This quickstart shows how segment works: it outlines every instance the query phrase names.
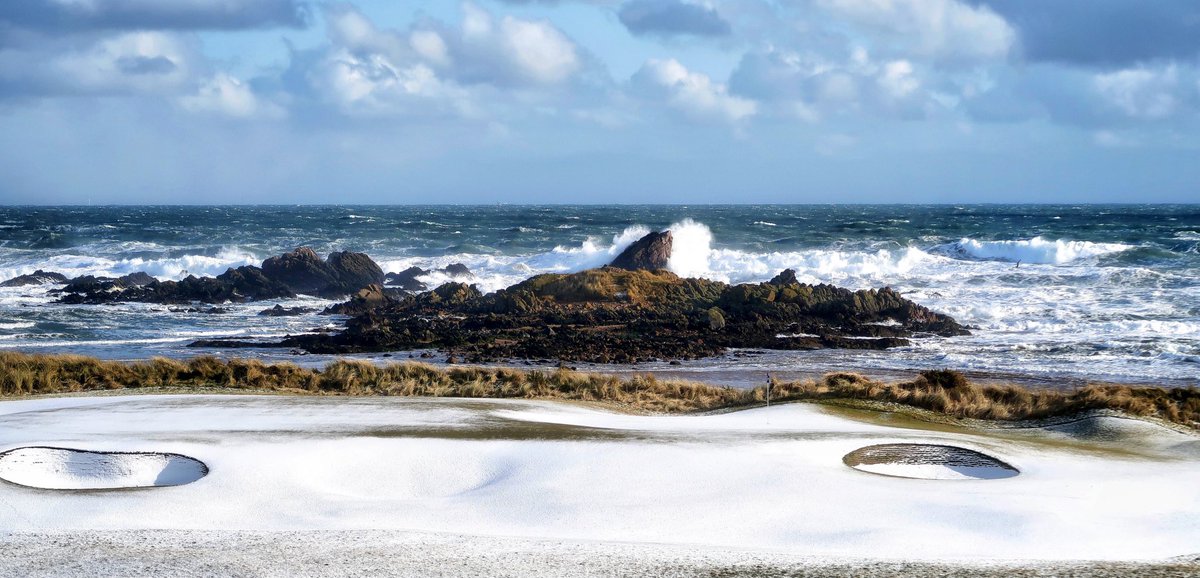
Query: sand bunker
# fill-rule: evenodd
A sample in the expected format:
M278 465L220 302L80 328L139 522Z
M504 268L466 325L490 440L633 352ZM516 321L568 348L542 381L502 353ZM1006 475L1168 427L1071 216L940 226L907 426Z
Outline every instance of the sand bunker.
M0 453L0 479L23 486L46 489L72 490L156 487L181 485L193 482L207 475L208 467L198 460L178 454L145 452L100 452L48 447L23 447Z
M1002 479L1018 475L1019 471L1003 461L973 450L953 446L924 444L897 443L867 446L849 453L843 459L845 464L861 471L897 477L942 480L983 479Z

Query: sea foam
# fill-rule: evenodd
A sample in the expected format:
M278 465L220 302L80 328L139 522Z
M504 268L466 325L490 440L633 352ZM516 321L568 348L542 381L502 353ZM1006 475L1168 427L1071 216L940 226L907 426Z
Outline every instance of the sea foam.
M1133 246L1119 243L1101 243L1060 239L1056 240L1048 240L1039 236L1024 240L982 241L970 238L965 238L948 246L943 246L948 254L973 259L1060 265L1083 259L1095 257L1121 252L1133 248Z

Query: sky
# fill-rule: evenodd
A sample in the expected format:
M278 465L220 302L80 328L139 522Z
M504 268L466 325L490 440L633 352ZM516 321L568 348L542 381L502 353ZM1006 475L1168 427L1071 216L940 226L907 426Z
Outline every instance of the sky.
M463 2L252 0L22 0L0 2L0 204L219 203L753 203L1200 202L1200 4L1192 0L474 0Z

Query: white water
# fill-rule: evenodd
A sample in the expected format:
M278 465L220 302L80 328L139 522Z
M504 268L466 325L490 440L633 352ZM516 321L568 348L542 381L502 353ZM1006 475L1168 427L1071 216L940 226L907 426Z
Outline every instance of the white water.
M804 283L829 283L854 289L890 286L919 303L952 316L973 328L971 337L917 340L912 347L879 356L862 352L840 352L847 366L902 369L940 367L1125 381L1165 381L1196 384L1200 369L1200 285L1185 270L1157 269L1111 262L1110 258L1135 249L1134 245L1036 237L997 241L966 238L950 243L931 237L904 247L891 242L776 251L753 251L725 246L704 223L685 219L670 225L675 244L668 268L678 274L735 283L764 281L790 267ZM0 340L5 346L38 348L133 345L146 348L124 354L133 357L177 353L151 346L176 347L197 335L265 337L306 331L330 323L328 317L262 318L253 314L275 303L239 305L226 316L169 314L149 306L55 308L43 287L0 289ZM462 278L435 272L421 279L432 287L451 280L473 283L486 292L502 289L541 272L571 272L604 265L652 229L638 224L609 237L590 237L580 243L522 255L460 252L429 257L363 247L387 272L401 271L413 265L432 270L454 263L465 263L473 273ZM120 275L143 270L161 279L177 279L186 274L217 275L231 267L260 263L266 253L233 246L161 258L63 254L7 262L0 270L0 280L39 269L73 275ZM123 245L122 250L152 252L164 248L150 242ZM1191 230L1176 236L1190 239Z

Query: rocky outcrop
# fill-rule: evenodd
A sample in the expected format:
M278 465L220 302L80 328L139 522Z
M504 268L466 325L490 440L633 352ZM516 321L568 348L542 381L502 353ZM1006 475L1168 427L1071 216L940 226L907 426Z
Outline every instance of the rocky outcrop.
M331 253L324 261L311 248L301 247L291 252L270 258L263 262L262 271L268 278L280 282L295 293L331 297L349 294L370 284L383 284L384 273L372 259L364 253L342 252Z
M361 289L351 296L349 301L329 307L323 313L330 314L359 315L388 304L393 300L385 293L385 289L380 284L371 284Z
M188 277L179 281L159 281L141 271L115 279L86 276L73 279L60 292L60 303L89 304L119 302L145 302L171 304L198 302L208 303L237 302L295 297L298 293L328 297L337 297L350 294L365 286L383 283L383 271L366 254L343 252L334 252L324 261L309 248L300 248L295 251L265 260L262 267L244 266L229 270L216 277Z
M410 295L368 309L349 320L340 334L292 337L279 344L324 353L440 348L471 362L512 358L625 363L657 359L695 358L716 355L728 348L814 349L827 348L883 349L907 344L915 334L959 335L966 332L956 321L905 299L890 289L852 291L827 285L808 285L794 282L794 274L782 274L769 283L733 285L701 279L683 279L667 271L630 271L609 267L570 274L541 274L507 289L486 295L464 283L449 283L427 293Z
M260 311L257 315L262 316L275 317L298 316L314 312L313 308L297 306L298 307L284 307L280 304L276 304L274 307Z
M649 233L628 247L611 262L610 266L631 271L640 270L653 270L667 269L672 249L673 240L672 233L668 231Z
M66 283L68 280L66 276L56 272L47 272L39 269L33 273L18 276L0 283L0 287L19 287L49 284L59 284Z
M390 287L396 287L408 292L420 292L428 290L428 286L423 282L419 281L417 277L425 276L435 272L439 272L455 278L466 278L474 276L468 267L460 263L454 263L440 269L428 270L414 266L397 273L389 273L385 276L384 285Z
M405 291L416 292L427 290L427 286L416 278L418 277L428 275L430 271L414 266L397 273L388 273L385 277L384 283L386 286L397 287Z
M273 280L280 282L296 293L315 294L326 288L337 284L336 276L327 263L310 248L302 247L291 252L266 259L262 265L263 274Z
M382 285L384 281L384 272L367 254L344 251L331 253L325 261L337 280L336 284L319 291L319 295L329 296L350 294L370 285Z
M151 277L150 281L139 285L144 273L131 275L115 279L86 276L74 279L60 291L61 295L60 302L70 304L97 304L117 302L142 302L168 304L241 302L264 299L290 298L296 295L285 286L266 277L261 270L252 266L244 266L236 269L230 269L218 277L199 277L191 276L179 281L159 281Z

